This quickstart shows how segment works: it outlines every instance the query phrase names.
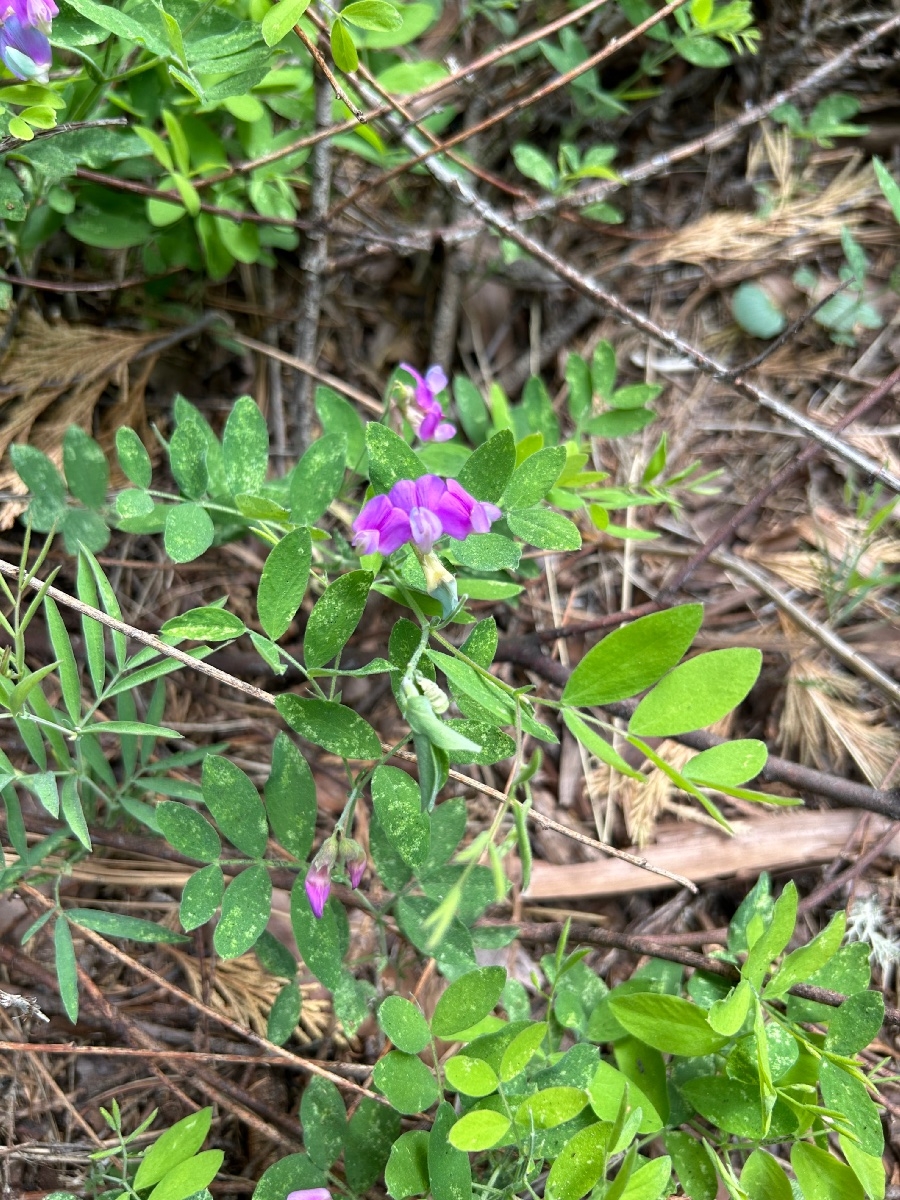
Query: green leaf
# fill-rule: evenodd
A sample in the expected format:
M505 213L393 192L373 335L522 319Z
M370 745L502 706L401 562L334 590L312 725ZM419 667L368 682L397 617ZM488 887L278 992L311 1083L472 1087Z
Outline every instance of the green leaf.
M179 421L170 441L169 454L172 473L183 495L191 499L199 499L207 490L209 479L207 467L207 456L209 444L206 425L198 413L189 410Z
M460 1151L471 1152L483 1151L494 1146L507 1134L511 1127L511 1121L507 1115L487 1109L468 1112L458 1119L449 1131L448 1139L451 1145Z
M385 426L372 422L367 425L365 437L369 463L369 476L373 486L377 492L386 492L397 482L403 479L418 479L426 472L417 456L399 436Z
M224 1159L224 1150L210 1150L202 1152L171 1169L156 1186L150 1194L147 1200L188 1200L204 1190L215 1177Z
M713 68L728 66L731 60L731 56L724 46L711 37L694 35L690 37L677 37L672 39L672 45L681 56L688 62L698 67Z
M399 29L403 22L400 12L393 5L382 0L356 0L340 10L342 18L365 30L389 32Z
M428 1110L439 1098L439 1089L433 1073L416 1055L393 1050L379 1060L374 1069L373 1078L375 1085L387 1098L395 1110L404 1115L411 1115Z
M819 1082L825 1106L841 1114L846 1124L851 1130L861 1150L868 1155L879 1157L884 1153L884 1137L878 1107L870 1095L866 1085L836 1063L826 1059L820 1065Z
M195 1155L202 1145L209 1131L212 1117L212 1108L208 1107L190 1114L177 1122L164 1132L145 1152L140 1162L134 1180L135 1190L142 1190L154 1186L173 1168Z
M540 187L548 191L554 191L558 182L558 174L553 164L545 154L535 147L526 143L518 143L512 146L512 156L516 166L522 174L538 183Z
M198 812L186 805L170 801L164 801L157 805L156 816L160 829L168 842L181 853L203 862L212 862L217 860L221 852L221 845L219 837L212 825Z
M544 498L556 482L565 466L566 458L566 447L553 447L539 450L527 458L514 472L505 491L502 502L503 509L524 509L531 508Z
M324 1187L327 1181L321 1170L314 1164L306 1153L296 1153L280 1159L267 1169L260 1179L253 1193L253 1200L284 1200L290 1191Z
M98 553L107 546L110 536L109 529L104 519L94 511L83 508L67 508L60 521L59 528L63 535L67 552L74 556L83 550Z
M315 390L315 410L326 433L341 436L346 440L346 465L353 470L360 471L362 458L365 452L365 430L358 414L353 406L345 398L328 388L320 386Z
M770 340L783 332L787 325L787 320L783 313L770 297L764 288L752 282L744 282L738 286L732 298L731 304L733 317L743 331L753 337Z
M675 736L711 725L732 711L747 695L758 677L762 659L761 651L751 648L733 648L701 654L677 666L641 700L629 723L628 731L643 736Z
M215 606L205 606L190 610L166 621L161 628L161 636L168 638L187 638L195 640L216 641L223 641L235 638L247 631L243 621L237 615Z
M308 7L311 0L279 0L281 1L267 10L262 21L261 30L263 38L267 46L273 46L277 44L292 30Z
M344 970L342 962L346 948L342 933L341 920L346 928L346 918L333 898L326 905L322 918L318 919L313 915L305 890L303 878L299 876L291 889L291 923L298 949L309 970L330 990L335 991L340 984Z
M265 786L265 808L272 831L281 846L300 861L305 860L311 848L315 830L317 807L315 780L306 761L285 733L279 730L273 746L271 771Z
M337 655L354 632L362 616L374 577L372 572L359 570L346 573L330 584L316 602L309 617L304 637L304 653L306 665L311 668L323 666Z
M268 931L264 931L254 946L254 953L265 970L274 975L291 980L295 978L297 970L297 962L291 951Z
M311 562L311 539L308 529L300 528L289 533L269 552L260 580L257 596L257 610L261 624L268 637L276 641L285 633L301 604L306 590Z
M710 1026L718 1033L730 1037L738 1033L744 1024L753 998L753 989L745 978L723 998L714 1002L709 1009L708 1018Z
M418 1054L430 1043L430 1030L423 1015L416 1005L399 996L389 996L382 1003L378 1011L378 1021L387 1036L397 1049L409 1054Z
M222 442L226 479L232 494L258 492L265 482L268 464L269 439L266 421L255 402L248 396L243 396L236 401L226 422Z
M553 1128L570 1120L581 1112L587 1104L589 1099L588 1094L583 1089L566 1086L546 1088L525 1099L516 1110L515 1118L517 1123L526 1127L543 1130Z
M267 868L261 864L254 864L243 871L232 880L224 892L221 916L214 933L214 945L217 953L224 959L234 958L244 953L252 947L268 923L271 911L272 884Z
M89 508L98 509L105 503L109 479L109 469L106 457L100 445L79 426L71 425L66 431L63 441L63 462L67 483L71 493Z
M485 721L453 718L444 722L449 728L470 742L481 747L478 751L460 749L449 751L451 762L460 764L477 763L483 765L491 765L512 757L515 752L515 740Z
M429 1191L428 1157L429 1135L425 1130L414 1130L405 1133L393 1144L385 1171L385 1185L390 1196L395 1200L406 1200L410 1197L424 1195Z
M505 429L497 433L475 451L459 473L458 482L477 500L495 503L500 499L513 473L516 463L516 452L515 443L511 430Z
M351 710L336 702L300 697L290 694L276 697L276 707L287 724L304 738L339 756L354 759L377 759L381 753L381 745L377 733L366 721Z
M210 754L203 760L202 785L204 802L212 814L220 830L241 853L259 859L265 854L267 842L267 826L264 808L254 785L248 776L229 760L221 756Z
M82 615L82 628L84 639L85 652L95 696L99 698L102 693L106 678L106 656L103 626L96 620L86 615ZM99 600L95 578L85 552L80 552L78 558L76 586L79 599L85 604L99 609Z
M109 4L96 2L96 0L71 0L70 7L93 23L123 39L150 50L154 54L165 56L167 52L167 45L160 32Z
M604 1123L594 1123L580 1130L566 1143L552 1165L546 1182L544 1194L547 1200L579 1200L590 1192L605 1175L609 1152L610 1125Z
M471 1027L493 1010L499 999L506 980L506 971L500 967L484 967L468 973L451 984L438 1001L431 1023L432 1032L436 1036L450 1041L453 1035Z
M895 220L900 224L900 187L888 171L883 161L875 155L872 161L878 183L891 208Z
M753 739L743 739L723 744L702 752L689 760L682 769L682 774L688 779L702 786L734 788L753 778L761 772L766 764L768 752L764 743Z
M268 1015L266 1037L277 1045L284 1045L297 1027L302 1007L302 996L298 986L293 982L288 982L279 990Z
M825 1149L802 1142L796 1142L791 1149L790 1161L805 1200L863 1200L863 1189L852 1170L840 1162Z
M461 1094L479 1098L490 1094L498 1089L498 1077L491 1066L482 1060L469 1057L463 1054L457 1054L444 1063L444 1074L448 1086Z
M471 1168L468 1155L455 1147L449 1138L457 1119L452 1106L444 1101L437 1110L429 1137L428 1154L428 1172L433 1200L472 1200L472 1183Z
M884 1200L886 1192L885 1170L881 1156L870 1155L861 1150L848 1135L841 1134L838 1139L841 1150L854 1173L862 1185L869 1200Z
M183 928L189 932L210 920L220 905L224 891L224 878L222 870L216 862L191 875L185 884L180 905L179 918Z
M538 1052L547 1033L548 1027L547 1022L537 1022L517 1034L504 1051L499 1066L499 1076L502 1082L508 1083L523 1070Z
M105 936L125 938L130 940L161 944L178 944L189 940L183 935L150 921L128 915L96 909L73 908L67 910L66 915L70 921Z
M642 1116L636 1130L642 1134L657 1133L662 1129L664 1123L652 1102L637 1084L610 1064L601 1060L596 1069L588 1088L592 1110L603 1121L616 1122L627 1090L627 1114L640 1107ZM642 1052L646 1056L648 1052L645 1046Z
M798 948L786 956L781 965L764 988L763 995L765 999L777 999L785 995L792 986L808 979L810 975L824 966L832 959L840 946L846 928L846 912L835 913L828 926L806 945Z
M692 643L702 623L703 607L699 604L687 604L640 618L608 635L585 655L573 671L563 693L563 702L579 706L600 705L629 698L660 680L664 674L678 663Z
M534 508L517 510L508 514L507 523L513 533L527 543L541 549L563 551L573 551L581 548L581 536L576 525L566 517L547 509L536 507Z
M78 986L77 963L71 932L67 921L64 916L58 916L54 926L54 947L55 965L62 1003L69 1019L74 1024L78 1022Z
M482 534L470 534L463 542L450 538L449 549L455 561L476 571L497 571L507 569L515 569L519 564L521 552L516 543L500 534L486 533ZM475 598L471 587L469 585L467 593Z
M710 1026L705 1011L680 997L647 993L621 995L614 992L609 999L609 1007L618 1023L640 1041L661 1052L687 1056L694 1056L712 1053L723 1045L729 1039L716 1033Z
M303 1093L300 1110L300 1117L303 1130L304 1142L309 1148L310 1158L323 1170L328 1170L339 1156L343 1148L346 1123L346 1112L343 1100L336 1086L328 1080L313 1075Z
M669 1187L672 1163L668 1156L661 1157L645 1162L638 1169L633 1171L620 1195L619 1200L658 1200L669 1193Z
M407 773L397 768L382 765L377 768L372 779L372 795L375 812L387 838L393 848L404 862L414 870L422 866L428 856L430 842L428 817L422 810L419 788Z
M79 793L79 779L74 775L67 775L64 780L61 791L61 809L63 818L75 836L87 850L91 850L91 840Z
M884 1021L884 999L881 992L864 991L848 997L830 1017L825 1043L825 1051L849 1057L856 1054L867 1046L877 1035Z
M612 439L627 436L644 428L657 418L652 410L640 407L631 409L616 410L604 413L587 421L585 426L586 432L595 437Z
M399 1114L379 1102L364 1097L348 1123L345 1139L345 1166L347 1185L358 1195L364 1195L382 1175L389 1157L391 1147L399 1136L401 1127Z
M797 890L793 881L789 881L774 906L772 917L767 926L752 939L752 921L748 928L749 954L741 970L742 977L748 980L758 990L774 959L782 952L789 942L795 928L798 900Z
M192 561L205 552L212 544L215 534L213 523L205 508L193 503L183 503L167 509L165 525L164 543L167 554L176 564Z
M81 686L79 673L69 635L55 601L48 594L43 601L54 658L58 659L61 690L67 713L73 722L78 723L81 718Z
M646 778L641 772L635 769L595 730L590 727L570 710L564 708L562 716L566 726L579 742L600 760L625 775L643 782Z
M338 69L346 73L353 73L359 65L358 55L351 35L341 20L337 18L331 26L330 37L331 50L333 59Z
M685 1196L689 1196L693 1200L716 1200L718 1192L718 1182L716 1170L703 1144L688 1134L678 1131L671 1131L665 1135L665 1147L672 1160L675 1174L683 1189ZM774 1192L770 1200L791 1200L790 1190L787 1197L779 1197Z
M347 450L346 439L340 434L325 434L310 445L292 473L290 487L291 522L298 525L312 525L324 514L339 491L344 478Z

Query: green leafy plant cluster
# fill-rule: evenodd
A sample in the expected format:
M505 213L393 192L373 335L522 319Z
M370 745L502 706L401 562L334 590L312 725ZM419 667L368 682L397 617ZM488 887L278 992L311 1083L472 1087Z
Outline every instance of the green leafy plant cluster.
M292 870L291 921L298 957L333 994L336 1014L349 1031L358 1028L380 995L352 955L347 916L335 895L317 913L311 905L307 864L317 817L315 778L299 745L308 743L343 760L348 798L330 839L334 878L347 878L341 848L351 846L357 807L370 797L369 853L383 888L376 903L359 890L385 949L389 927L436 962L456 998L492 979L467 1018L439 1019L428 1034L454 1040L489 1013L503 992L508 1015L532 1030L522 987L478 970L476 951L501 949L517 935L515 925L484 925L483 915L508 892L507 857L517 852L528 886L530 782L560 721L596 759L640 782L644 776L617 750L603 705L638 699L621 737L728 829L716 797L795 804L749 787L766 763L765 744L746 738L699 753L678 771L659 754L655 740L709 727L741 703L757 679L762 655L752 648L731 648L687 656L702 623L702 605L686 604L642 618L609 634L582 657L557 701L508 685L490 671L499 645L496 622L470 611L476 599L514 601L529 573L522 545L559 553L581 546L579 526L559 508L609 528L606 505L675 502L661 440L635 493L597 489L606 477L587 470L583 436L621 432L617 418L646 421L656 386L617 383L615 356L602 342L590 363L572 355L567 371L572 438L560 444L560 422L539 379L531 381L515 406L496 388L486 400L462 378L453 383L460 419L475 449L458 440L415 448L384 421L365 424L337 393L321 388L315 401L324 434L284 477L270 479L266 422L249 396L235 402L219 437L193 405L177 400L171 437L163 443L176 491L154 489L149 451L127 428L117 436L117 463L132 485L111 498L100 446L79 429L65 436L62 476L36 448L14 447L12 460L33 494L25 521L51 536L30 568L27 543L0 622L10 641L0 665L0 705L21 736L31 767L0 757L0 784L15 860L3 865L0 888L46 879L49 853L68 863L89 853L97 824L135 823L197 864L183 892L179 917L186 932L215 920L212 945L222 959L254 950L263 966L284 981L269 1017L269 1036L283 1044L296 1029L301 1009L297 956L268 933L273 869ZM551 1022L513 1075L493 1050L484 1060L471 1048L500 1029L480 1030L458 1063L435 1075L402 1040L376 1068L376 1082L395 1109L366 1108L390 1152L403 1115L426 1110L450 1089L463 1098L464 1114L443 1106L438 1127L450 1163L510 1141L489 1173L525 1189L552 1160L554 1187L566 1171L561 1134L601 1125L576 1144L599 1170L588 1191L619 1167L607 1194L618 1196L632 1175L662 1193L670 1170L638 1154L650 1108L634 1124L619 1088L613 1112L604 1099L585 1100L598 1067L596 1044L637 1037L651 1051L716 1060L691 1103L709 1120L703 1087L747 1101L739 1116L714 1118L723 1133L763 1142L805 1133L810 1080L785 1085L760 1048L779 1036L774 1004L822 950L838 951L835 930L763 982L794 930L790 888L774 908L767 891L731 950L749 952L737 990L680 995L681 977L654 1000L630 998L628 986L603 1010L600 980L580 982L597 1001L585 1018L559 1024L590 1044L592 1076L557 1080L561 1033ZM109 526L161 536L172 561L193 562L216 543L250 532L269 548L256 593L257 628L250 628L220 600L167 619L156 638L131 653L121 618L117 596L91 549L105 543ZM221 746L168 751L178 733L164 725L164 677L183 663L166 650L197 661L244 637L275 676L291 666L305 682L303 693L283 692L273 702L286 728L275 737L264 794ZM428 556L407 545L387 557L353 552L348 528L363 488L371 496L439 469L500 514L490 532L439 538ZM65 1011L78 1017L75 941L79 928L137 941L180 941L185 937L136 916L68 906L56 890L54 903L25 936L51 935ZM489 828L467 844L465 802L440 799L451 765L512 763L511 780ZM342 699L341 678L387 675L406 731L393 746ZM84 653L77 657L59 605L40 576L55 528L78 553L76 580ZM373 589L399 609L382 656L356 664L347 649ZM35 671L26 662L26 630L42 610L54 659ZM34 797L58 828L29 843L21 793ZM577 959L545 967L555 1014L569 974L580 979ZM695 1044L662 1042L646 1022L675 1031L680 1017L704 1030ZM284 641L308 590L312 593L301 649ZM390 762L407 745L415 752L417 779ZM696 1151L676 1141L671 1162ZM544 1095L538 1065L556 1080ZM666 1107L659 1092L652 1106L664 1124ZM479 1097L488 1077L485 1061L499 1082ZM866 1090L848 1061L839 1070Z
M860 943L843 946L844 914L839 912L811 942L785 954L796 928L797 892L790 883L776 900L764 875L731 921L724 961L735 965L736 982L699 970L685 980L683 967L654 958L612 990L586 965L586 949L567 952L565 935L527 987L497 966L467 968L445 989L430 1017L400 994L383 997L376 1013L386 1046L374 1069L373 1083L385 1102L364 1098L349 1117L335 1083L313 1076L305 1088L299 1113L306 1149L269 1166L254 1190L254 1200L282 1200L292 1190L323 1188L351 1200L381 1182L394 1200L430 1195L436 1200L535 1195L538 1185L548 1200L658 1200L678 1194L697 1200L715 1200L722 1187L733 1200L881 1200L886 1190L881 1158L884 1143L874 1086L855 1057L877 1034L885 1014L881 992L869 990L868 947ZM185 1200L210 1182L221 1160L221 1150L197 1153L209 1126L209 1108L168 1129L143 1155L128 1154L128 1143L150 1123L123 1137L116 1108L108 1121L120 1137L120 1148L93 1155L104 1160L94 1195ZM836 1009L791 993L806 982L842 991L846 998ZM103 1186L121 1177L125 1192ZM843 1162L831 1152L832 1140L840 1146Z

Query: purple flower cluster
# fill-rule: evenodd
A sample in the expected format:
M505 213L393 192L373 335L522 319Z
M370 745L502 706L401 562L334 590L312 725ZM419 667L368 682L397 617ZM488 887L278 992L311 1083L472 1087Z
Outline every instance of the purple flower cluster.
M362 880L367 864L366 854L361 845L353 839L332 834L323 844L310 866L304 885L313 914L318 920L322 917L330 892L332 871L336 864L343 866L349 877L352 888L357 888Z
M46 82L49 77L52 54L48 36L52 19L59 13L55 0L0 0L0 10L3 14L0 30L0 57L8 69L19 79Z
M437 540L444 534L463 541L470 533L487 533L492 523L502 516L501 510L492 503L476 501L454 478L445 480L435 475L425 475L414 481L399 480L386 495L377 495L367 502L353 524L354 537L353 544L360 554L380 553L386 557L408 542L413 544L420 554L428 554Z
M430 366L424 376L406 362L399 365L415 380L415 386L411 393L417 408L405 408L405 416L421 440L441 442L449 440L456 434L456 427L443 419L443 409L436 396L447 387L447 376L439 365Z

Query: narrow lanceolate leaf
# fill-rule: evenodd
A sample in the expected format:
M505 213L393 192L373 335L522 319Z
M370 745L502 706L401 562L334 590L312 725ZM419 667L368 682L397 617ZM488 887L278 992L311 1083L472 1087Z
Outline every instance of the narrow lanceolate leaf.
M191 610L165 621L160 631L163 638L188 638L193 640L220 641L228 640L239 636L247 630L244 623L237 615L215 606L205 606Z
M564 702L579 706L600 705L630 698L657 682L678 663L692 643L702 623L703 609L700 604L688 604L646 616L620 628L608 635L585 655L572 672L563 694Z
M71 719L76 723L80 719L81 707L81 690L79 674L71 641L55 601L47 595L44 600L47 624L54 656L59 662L59 675L64 704Z
M75 836L87 850L91 850L91 841L78 790L78 781L74 773L65 777L61 790L61 810L62 816Z
M280 0L280 2L269 8L263 19L261 28L263 37L268 46L274 46L288 34L309 6L310 0Z
M55 963L61 998L67 1015L73 1024L77 1022L78 1014L78 987L77 962L70 928L65 917L61 916L56 919L54 929L54 941Z
M290 532L270 551L261 576L257 596L257 609L261 625L269 638L275 641L285 633L302 602L308 580L311 561L311 540L309 530L304 527Z
M304 654L307 666L313 668L323 666L339 653L356 628L362 616L374 575L367 571L352 571L340 577L328 586L313 608L308 621L304 639Z
M189 940L182 935L150 921L128 915L96 909L73 908L67 911L67 917L74 923L106 936L124 938L137 941L164 944L182 943Z
M104 635L103 628L96 620L88 616L82 616L82 628L88 667L95 696L100 697L105 681L106 668ZM99 600L94 575L84 553L79 554L76 584L79 600L93 608L99 608Z

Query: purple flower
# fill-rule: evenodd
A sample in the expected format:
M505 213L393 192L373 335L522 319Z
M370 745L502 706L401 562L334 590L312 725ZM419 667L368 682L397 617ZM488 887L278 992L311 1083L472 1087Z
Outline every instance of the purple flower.
M37 28L23 24L14 13L7 17L0 28L0 57L8 69L19 79L46 82L49 77L49 71L52 59L51 47L45 34Z
M377 495L366 503L353 524L354 534L353 545L361 555L377 553L387 556L411 539L409 514L395 506L387 495Z
M447 378L442 368L437 365L430 367L424 376L407 363L401 363L400 367L414 379L413 397L419 411L407 409L405 414L417 435L424 441L446 442L456 434L456 427L451 423L443 420L443 409L436 396L447 387Z
M293 1191L287 1195L286 1200L332 1200L331 1192L326 1188L321 1188L303 1189Z
M488 502L477 502L454 478L445 481L445 489L436 509L445 533L458 540L463 540L471 533L487 533L492 523L501 518L503 512L495 505Z
M47 32L54 17L58 15L58 8L54 0L9 0L6 9L4 19L10 15L15 16L24 26L37 26Z
M463 541L472 532L484 533L489 531L491 524L502 516L501 510L494 504L476 501L456 480L445 480L435 475L425 475L416 480L399 480L386 496L376 496L366 504L353 524L355 548L362 554L377 552L387 555L410 541L421 555L429 555L435 542L445 534Z
M311 867L307 874L304 887L314 916L319 920L322 916L329 896L331 883L330 868L324 866L319 868Z

